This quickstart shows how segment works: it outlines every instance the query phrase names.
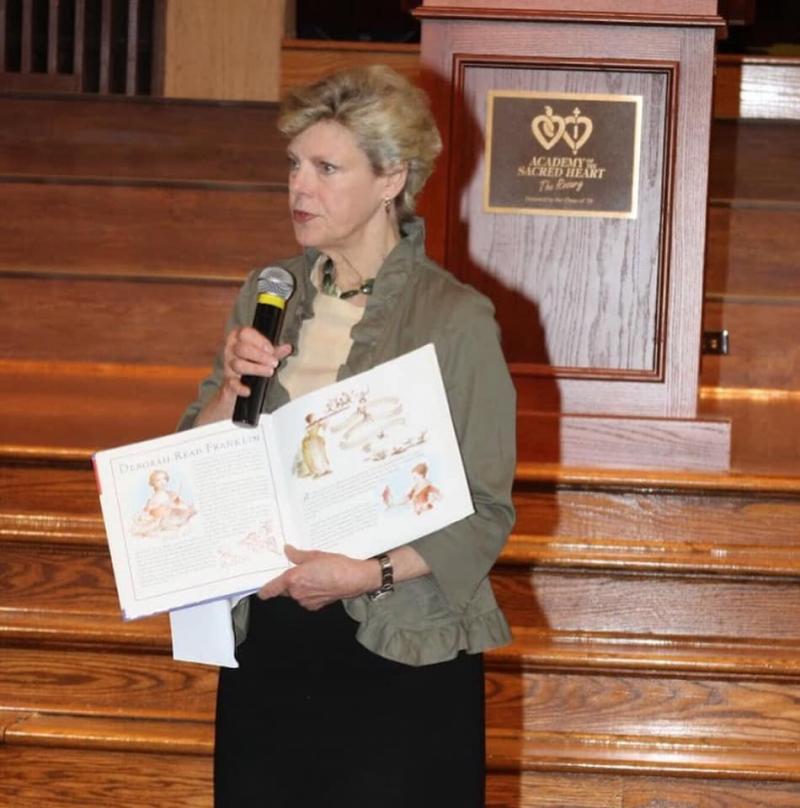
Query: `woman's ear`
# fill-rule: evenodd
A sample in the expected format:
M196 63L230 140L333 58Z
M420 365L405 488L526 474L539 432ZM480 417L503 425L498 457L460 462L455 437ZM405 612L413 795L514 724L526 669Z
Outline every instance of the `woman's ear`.
M388 169L383 176L385 182L383 198L395 199L402 191L405 186L408 174L408 164L404 162Z

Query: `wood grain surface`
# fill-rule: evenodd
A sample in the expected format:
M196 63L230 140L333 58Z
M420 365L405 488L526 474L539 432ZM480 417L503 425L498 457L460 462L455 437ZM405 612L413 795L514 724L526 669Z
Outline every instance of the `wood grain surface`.
M46 183L2 183L8 213L0 221L0 265L4 271L37 275L69 272L106 276L214 278L241 282L251 270L299 252L288 221L286 188L282 185L232 191L224 187L171 187L163 185L97 184L59 184L56 191Z

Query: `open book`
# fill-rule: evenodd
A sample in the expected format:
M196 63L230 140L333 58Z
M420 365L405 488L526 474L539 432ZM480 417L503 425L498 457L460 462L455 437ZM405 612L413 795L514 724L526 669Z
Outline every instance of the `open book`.
M425 346L394 360L294 400L273 413L262 415L258 427L248 429L225 421L94 454L94 464L120 605L127 619L254 591L290 566L282 550L285 544L367 558L433 532L474 512L433 344Z

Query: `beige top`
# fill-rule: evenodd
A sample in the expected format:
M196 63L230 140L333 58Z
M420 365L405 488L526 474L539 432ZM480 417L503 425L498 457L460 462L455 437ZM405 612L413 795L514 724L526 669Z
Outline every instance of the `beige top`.
M352 345L351 328L361 320L365 309L338 298L318 293L314 300L314 317L302 325L295 353L290 356L280 374L281 383L287 390L292 399L334 383L340 366L345 364ZM321 263L318 259L311 276L312 282L319 292L320 283Z

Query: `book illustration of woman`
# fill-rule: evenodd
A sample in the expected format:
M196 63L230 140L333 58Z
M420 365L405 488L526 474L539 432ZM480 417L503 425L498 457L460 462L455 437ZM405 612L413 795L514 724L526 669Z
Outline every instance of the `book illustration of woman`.
M327 453L325 439L322 433L325 428L324 420L315 419L313 412L306 415L306 430L301 442L300 450L295 463L296 476L318 478L332 472Z
M196 514L196 510L192 504L184 502L176 491L168 489L169 475L165 470L157 469L148 476L148 483L154 491L134 520L133 527L133 535L144 536L149 536L178 529L187 524L192 517Z
M382 492L382 499L387 508L408 504L411 504L416 514L420 514L433 508L434 503L442 499L441 491L427 479L428 469L427 463L422 462L413 467L411 471L414 481L412 487L400 501L394 501L388 484Z

